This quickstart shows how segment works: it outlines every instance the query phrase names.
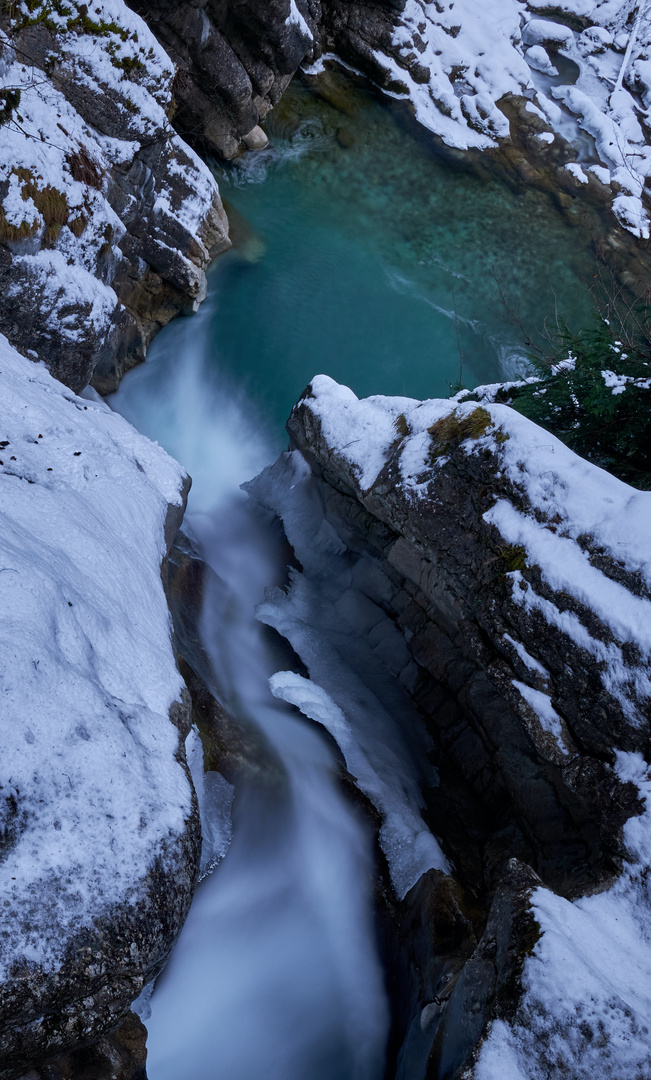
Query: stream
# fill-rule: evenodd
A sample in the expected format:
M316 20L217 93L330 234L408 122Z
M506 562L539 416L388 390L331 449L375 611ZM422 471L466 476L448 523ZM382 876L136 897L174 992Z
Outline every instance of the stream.
M583 280L592 274L588 239L565 222L544 194L519 192L449 165L395 108L333 70L317 79L296 79L267 126L273 145L218 173L236 244L209 272L209 296L196 315L170 324L152 344L146 363L127 375L110 404L182 462L193 478L186 525L214 573L205 596L201 634L213 665L217 695L232 717L260 732L275 764L231 786L210 773L203 792L204 862L217 865L199 886L186 926L143 1015L147 1016L149 1080L381 1080L389 1021L385 984L375 936L373 840L367 818L345 794L338 777L344 764L382 820L379 838L399 897L430 867L448 868L445 857L421 818L421 784L436 782L425 770L425 736L408 698L408 659L403 639L381 610L382 585L370 560L347 553L325 520L308 468L297 453L285 453L284 421L312 375L323 371L362 394L448 395L450 384L494 381L528 370L523 347L500 299L500 292L517 305L522 323L539 331L563 301L562 313L579 324L589 313ZM280 673L269 626L288 641L299 661ZM290 573L280 520L297 560ZM227 816L232 799L232 841Z

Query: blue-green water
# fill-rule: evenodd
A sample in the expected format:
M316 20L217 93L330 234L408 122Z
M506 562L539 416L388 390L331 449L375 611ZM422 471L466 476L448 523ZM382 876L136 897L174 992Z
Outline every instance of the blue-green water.
M430 135L404 123L397 111L332 71L306 83L295 82L267 125L273 147L218 173L222 193L228 201L236 249L216 262L210 284L217 296L212 332L213 358L222 376L240 384L278 432L310 378L321 371L351 386L357 394L405 394L416 397L448 396L450 384L474 385L523 372L525 346L500 301L498 283L531 333L555 318L555 308L577 322L589 317L584 281L593 271L588 233L568 224L547 194L515 191L502 182L457 169L435 153Z

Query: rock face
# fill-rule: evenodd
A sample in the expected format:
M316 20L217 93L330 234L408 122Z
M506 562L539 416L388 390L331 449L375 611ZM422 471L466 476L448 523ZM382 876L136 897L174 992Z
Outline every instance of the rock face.
M178 109L174 119L177 129L206 149L227 158L234 156L245 142L259 142L258 125L273 105L277 103L291 78L312 47L317 5L290 5L289 0L251 0L245 3L203 2L176 3L170 0L149 4L134 0L131 6L147 20L178 68L173 87Z
M376 3L344 3L339 0L248 0L230 4L219 0L189 0L183 3L161 0L150 3L131 0L131 6L146 20L178 68L173 89L178 108L173 120L178 131L203 149L229 159L245 147L259 148L266 141L258 126L278 100L302 62L320 57L324 49L336 49L341 56L376 75L384 71L373 55L383 45L389 48L396 15L404 5L404 0L386 0Z
M198 148L228 159L248 147L261 148L266 137L260 126L298 68L321 63L321 57L336 57L405 103L421 124L430 130L441 152L483 170L494 167L517 186L533 185L552 194L572 224L580 223L585 203L600 210L603 219L595 237L631 284L649 271L645 243L649 236L648 200L643 189L649 166L646 113L638 104L651 94L646 75L651 44L651 23L645 18L636 22L631 51L632 15L627 5L584 3L542 8L539 3L488 3L480 7L468 0L442 5L422 0L385 0L373 3L338 0L241 0L237 4L200 0L177 4L162 0L149 4L133 0L132 5L147 21L178 67L173 90L179 107L173 120L178 131ZM622 69L613 92L613 71Z
M185 919L197 879L200 834L196 800L187 769L184 744L191 724L189 696L176 667L160 570L183 513L189 481L178 465L97 400L78 398L38 365L17 354L0 336L0 378L4 411L0 459L2 572L1 591L3 774L0 790L0 905L2 911L0 985L0 1075L9 1080L46 1059L93 1042L122 1023L142 988L163 966ZM121 1052L108 1046L102 1052L114 1068Z
M112 0L90 16L86 4L52 5L44 1L28 5L4 5L0 13L0 73L10 94L0 121L0 328L28 356L45 360L53 374L77 392L92 379L103 393L116 388L122 372L142 359L154 332L181 311L194 309L205 294L205 269L212 257L229 246L227 223L214 179L205 165L171 129L173 65L145 24L119 0Z
M90 1078L118 1080L146 1080L146 1028L136 1015L131 1013L120 1027L91 1046L72 1051L49 1061L37 1069L32 1069L19 1080L86 1080Z
M427 792L427 821L441 841L466 896L459 910L447 974L439 965L434 982L418 964L416 1017L404 1044L402 1077L452 1076L471 1066L481 1080L501 1073L482 1071L488 1059L521 1068L535 1060L541 1077L555 1076L564 1054L583 1077L580 1062L598 1028L598 1009L586 1014L583 1052L571 1043L572 1026L582 1014L581 992L540 991L566 978L554 954L552 910L571 924L589 911L581 934L575 933L572 960L582 971L592 955L599 973L597 990L585 975L586 1000L617 1000L617 962L605 960L594 917L616 902L622 922L645 923L644 870L651 849L645 799L651 696L651 568L648 543L649 494L634 490L576 456L553 437L503 405L373 398L364 401L320 375L294 410L287 430L318 479L327 520L350 551L369 556L384 572L384 585L369 599L383 607L400 630L418 673L409 675L409 688L428 724L440 783ZM634 1048L632 1069L648 1065L643 995L617 1004L602 1045L611 1047L624 1029ZM535 1025L558 1031L555 1051L541 1056L525 1033ZM484 928L468 906L468 894L489 912ZM441 957L446 936L435 930L433 952ZM649 977L651 956L640 962ZM423 904L407 897L417 913Z

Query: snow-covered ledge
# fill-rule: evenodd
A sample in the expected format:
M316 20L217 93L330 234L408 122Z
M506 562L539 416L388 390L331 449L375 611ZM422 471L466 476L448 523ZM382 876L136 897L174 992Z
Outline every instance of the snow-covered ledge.
M80 398L50 376L46 367L23 358L0 335L0 723L3 752L0 785L0 906L2 910L0 961L0 1069L25 1069L42 1055L94 1038L116 1023L165 959L185 918L196 879L199 841L196 801L185 763L184 740L189 724L187 695L175 663L160 566L183 510L189 480L179 465L98 400Z
M420 1032L429 1034L435 1061L455 1061L463 1080L611 1076L629 1080L648 1074L651 961L648 880L651 864L651 786L648 757L651 698L651 493L635 490L574 454L555 437L486 394L481 402L374 397L363 400L325 376L316 377L287 424L292 441L318 477L326 517L350 551L373 557L388 581L375 598L401 629L420 674L408 687L425 715L440 773L432 823L450 857L493 901L485 932L457 982L436 990L437 1001L420 1000ZM480 819L464 835L458 806L481 806Z

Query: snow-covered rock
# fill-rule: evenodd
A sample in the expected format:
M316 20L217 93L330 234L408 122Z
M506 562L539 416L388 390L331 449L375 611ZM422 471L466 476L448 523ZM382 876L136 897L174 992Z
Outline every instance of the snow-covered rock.
M199 830L196 803L185 762L184 739L189 729L189 706L170 641L170 619L160 575L161 563L182 516L188 481L180 466L97 399L77 397L39 365L21 356L0 336L0 721L3 751L0 784L0 1070L5 1077L43 1056L96 1037L119 1022L129 1005L164 962L186 915L198 870Z
M437 747L431 761L439 769L440 785L432 794L429 820L451 862L477 890L493 897L486 929L459 977L434 988L434 1002L421 1001L420 1030L438 1066L483 1080L512 1076L532 1078L612 1076L628 1080L647 1074L651 1060L649 1031L651 823L648 750L651 720L651 493L636 490L579 457L549 433L485 393L482 402L373 397L363 400L325 376L316 377L293 412L288 427L293 444L313 468L327 521L350 551L370 556L385 577L372 599L394 618L420 674L409 685Z
M99 367L96 378L102 389L114 388L122 370L141 359L154 332L180 310L194 306L205 296L205 269L212 256L229 245L227 224L215 180L207 167L170 127L174 66L145 23L120 0L105 0L91 7L72 1L66 5L43 1L6 6L0 14L0 92L14 96L0 129L0 329L28 355L45 360L53 374L79 391Z
M540 110L553 130L576 148L580 163L608 168L613 185L610 200L619 223L639 238L649 239L649 206L643 189L651 170L648 111L651 100L651 10L647 4L633 4L628 0L566 0L562 3L514 0L454 0L444 5L433 0L407 0L395 24L391 45L376 48L375 60L395 88L400 85L412 101L419 121L453 147L488 149L509 138L511 132L503 104L510 98L527 98Z
M131 6L141 14L164 45L177 68L174 93L178 103L180 127L203 149L229 160L246 146L259 150L267 143L259 124L278 101L299 65L312 50L317 30L320 5L312 0L249 0L235 4L207 4L189 0L131 0Z

